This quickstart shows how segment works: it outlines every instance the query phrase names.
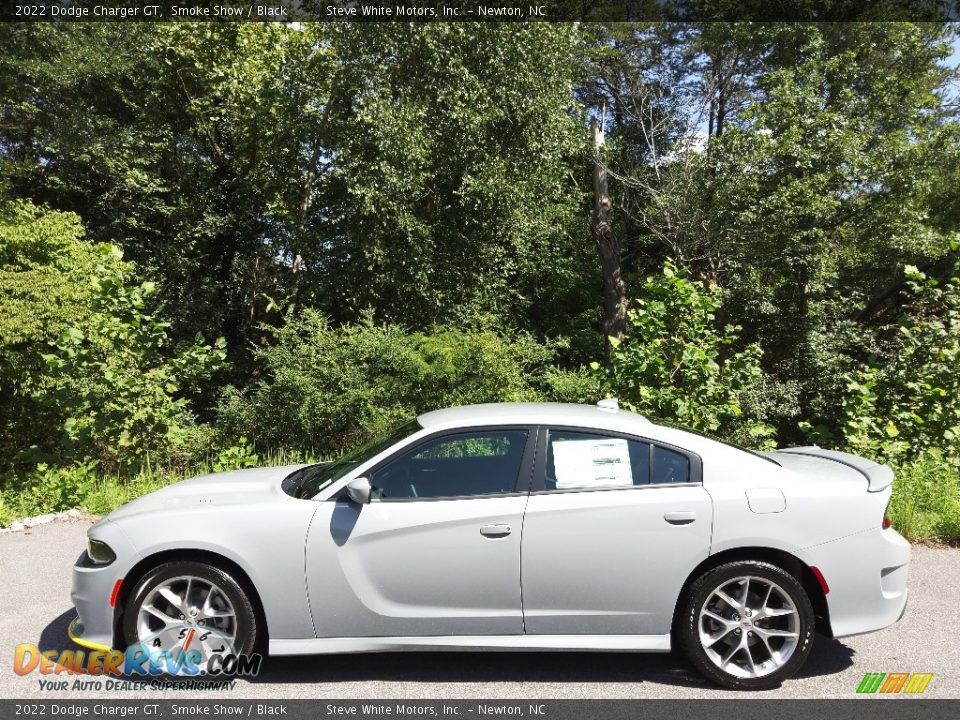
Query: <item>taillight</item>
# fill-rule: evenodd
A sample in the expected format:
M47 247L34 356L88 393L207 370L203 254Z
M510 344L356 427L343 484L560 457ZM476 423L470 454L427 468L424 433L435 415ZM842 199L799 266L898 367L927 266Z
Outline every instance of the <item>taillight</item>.
M889 508L892 497L888 499L887 505L884 510L884 514L882 522L882 529L889 529L892 525L892 521L889 516Z

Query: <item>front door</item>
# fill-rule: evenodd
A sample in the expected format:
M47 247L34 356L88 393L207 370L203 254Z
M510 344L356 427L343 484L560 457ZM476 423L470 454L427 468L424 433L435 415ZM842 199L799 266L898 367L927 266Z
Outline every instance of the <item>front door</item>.
M370 504L359 506L345 499L327 501L314 517L307 540L307 574L311 610L318 637L364 637L523 634L520 588L520 552L522 523L532 469L535 432L529 428L479 428L431 436L403 450L367 473L374 490Z
M534 488L526 509L521 566L525 624L527 634L624 634L661 635L669 633L677 597L690 571L709 554L713 503L700 482L700 459L679 449L660 446L638 438L572 430L548 429L542 446Z

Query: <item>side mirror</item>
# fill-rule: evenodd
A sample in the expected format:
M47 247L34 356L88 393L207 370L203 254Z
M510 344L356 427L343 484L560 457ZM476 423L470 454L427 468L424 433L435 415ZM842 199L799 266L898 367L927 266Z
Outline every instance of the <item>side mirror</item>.
M370 500L372 489L369 479L365 477L360 477L353 480L346 485L347 494L350 500L360 505L368 504Z

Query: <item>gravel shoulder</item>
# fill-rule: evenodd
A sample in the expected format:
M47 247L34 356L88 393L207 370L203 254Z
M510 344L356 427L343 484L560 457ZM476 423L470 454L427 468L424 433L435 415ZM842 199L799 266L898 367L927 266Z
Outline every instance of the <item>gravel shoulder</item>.
M492 698L720 698L743 697L708 684L676 656L591 653L399 653L387 654L272 658L256 680L238 680L229 698ZM911 600L903 620L885 631L836 641L818 635L812 657L800 674L777 690L754 694L766 698L853 698L860 680L866 672L930 672L935 674L923 697L960 699L960 615L956 608L960 592L960 548L915 547L910 582ZM89 519L69 518L23 531L0 535L0 658L0 698L134 698L216 699L212 693L178 691L160 692L41 692L38 673L18 677L11 668L16 644L35 643L43 649L72 649L65 629L74 615L69 599L70 569L84 546Z

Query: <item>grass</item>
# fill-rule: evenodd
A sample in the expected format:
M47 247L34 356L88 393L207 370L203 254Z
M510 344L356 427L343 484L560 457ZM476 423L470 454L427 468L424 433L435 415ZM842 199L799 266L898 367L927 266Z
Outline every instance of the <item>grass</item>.
M7 527L16 519L80 507L95 515L104 515L133 499L179 481L205 474L249 467L277 466L316 461L311 454L292 451L271 451L263 455L236 452L234 447L230 452L188 467L181 468L147 465L133 473L101 473L95 464L81 464L66 468L49 468L42 465L28 478L6 478L0 493L0 527Z
M232 450L218 457L188 468L177 469L148 466L131 475L98 473L94 464L39 470L30 478L14 483L0 494L0 526L8 526L14 519L77 507L84 507L92 514L105 514L131 500L175 482L206 473L253 466L274 466L313 461L309 454L287 451L272 451L262 456ZM960 461L949 461L934 451L915 461L895 467L896 479L888 514L897 530L911 541L960 544Z
M960 543L960 463L947 461L940 453L932 452L911 463L895 467L896 477L893 495L888 512L895 528L911 541L928 541L946 543Z

